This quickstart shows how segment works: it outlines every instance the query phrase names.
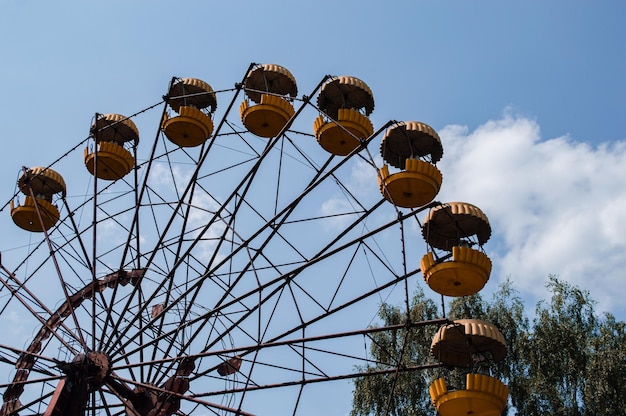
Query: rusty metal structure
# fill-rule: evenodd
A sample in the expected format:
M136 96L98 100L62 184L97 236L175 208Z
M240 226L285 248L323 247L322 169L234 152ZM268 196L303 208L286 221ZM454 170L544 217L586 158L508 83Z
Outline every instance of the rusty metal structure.
M372 327L381 299L404 298L424 275L428 285L445 296L462 296L485 285L489 272L483 257L469 255L489 237L488 220L476 206L434 201L444 178L435 165L444 150L436 131L422 122L392 120L375 129L369 117L374 108L374 90L354 76L326 76L305 95L299 95L295 76L281 65L252 63L233 88L217 89L197 78L173 77L160 101L133 114L96 114L86 137L48 167L21 168L14 194L4 207L30 243L0 258L0 318L19 317L19 325L31 335L6 334L0 342L0 366L2 399L0 416L38 414L49 416L116 415L131 416L297 414L320 399L314 386L345 380L473 362L478 353L458 347L467 341L493 349L492 357L502 357L504 341L484 323L451 322L447 319ZM434 361L401 367L391 356L384 370L359 372L354 367L371 364L367 345L374 332L421 329L425 326L442 326L432 348ZM463 407L463 399L450 400L444 381L436 381L431 392L434 404L444 415ZM369 151L378 142L384 165ZM498 384L498 400L507 399ZM422 229L424 240L410 229ZM429 253L419 262L425 246Z

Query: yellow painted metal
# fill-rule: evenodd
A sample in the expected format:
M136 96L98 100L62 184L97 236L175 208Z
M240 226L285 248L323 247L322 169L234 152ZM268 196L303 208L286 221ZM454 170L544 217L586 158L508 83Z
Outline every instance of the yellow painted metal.
M440 160L443 154L443 148L439 136L431 127L424 123L415 121L407 121L405 122L399 122L387 129L381 141L380 150L383 159L389 164L399 169L403 168L406 158L418 158L430 156L430 162L435 163Z
M244 100L240 106L240 113L242 122L250 132L260 137L270 138L278 135L288 123L295 113L295 111L291 103L281 97L267 94L261 94L260 104L250 105L248 101Z
M17 226L25 230L33 232L42 232L51 228L60 220L60 214L58 208L50 202L40 198L34 199L30 196L26 196L24 202L20 205L15 205L14 201L10 201L10 211L12 219ZM41 221L36 211L38 207L41 214Z
M167 101L169 105L174 111L179 112L181 107L193 107L199 109L208 108L211 114L217 109L217 98L215 92L209 84L197 78L182 78L175 81L170 88Z
M35 232L42 232L51 228L59 221L60 215L58 208L51 202L54 194L66 194L66 185L61 175L57 172L50 168L42 167L34 167L28 169L19 177L17 185L20 191L26 196L24 202L20 205L16 205L15 201L10 201L10 212L13 220L16 225L25 230ZM38 211L41 216L39 219Z
M96 121L92 124L90 132L93 137L99 142L106 141L121 144L132 141L137 142L139 139L139 133L137 128L133 121L125 116L118 114L105 114L99 116Z
M342 156L347 155L360 146L361 141L369 137L373 132L373 126L368 117L353 109L339 109L337 121L328 121L321 115L317 117L314 123L314 134L319 144L327 151L332 154Z
M477 207L471 204L462 202L450 202L436 207L430 210L423 223L422 230L423 236L427 243L436 248L449 251L454 246L460 245L462 241L468 237L475 236L479 245L483 244L490 238L491 232L491 228L486 215Z
M487 255L481 251L475 250L469 247L464 247L454 246L452 249L452 260L436 263L432 252L427 253L421 260L421 270L425 280L431 289L438 293L446 296L457 297L465 296L475 294L483 288L489 278L492 267L491 261Z
M318 98L318 107L332 119L337 119L339 109L346 108L361 110L367 115L372 114L374 107L374 99L372 91L366 83L356 77L350 76L340 76L331 78L322 85Z
M66 185L61 175L57 172L50 168L42 167L34 167L28 169L26 173L21 175L18 180L18 187L24 195L30 196L30 189L32 189L34 194L39 197L40 196L48 200L51 200L52 195L59 193L65 194L66 190Z
M179 115L177 116L165 119L162 125L162 129L169 140L181 147L195 147L205 142L211 135L213 131L213 123L210 116L193 107L181 106L179 109Z
M382 194L387 200L397 206L408 208L414 208L422 206L432 201L440 190L443 178L441 172L432 164L416 159L406 159L405 171L390 174L387 164L380 169L379 182L379 187Z
M506 342L504 337L497 327L487 322L475 319L460 319L440 327L433 339L431 346L431 354L439 361L450 367L468 367L478 361L489 359L496 362L505 358L507 351Z
M439 415L444 416L496 416L500 415L507 403L509 391L508 387L498 380L484 374L467 374L466 381L466 389L449 391L443 378L438 379L433 382L429 389L431 400L437 410Z
M273 95L286 96L293 98L297 95L297 84L295 78L287 68L274 64L260 64L251 69L247 75L244 83L246 96L252 101L257 104L261 102L263 93L268 93Z
M93 175L95 171L96 153L97 151L97 177L106 180L117 180L122 178L133 169L135 161L133 155L121 145L114 142L100 142L96 147L96 151L91 151L88 147L84 149L84 162L89 172Z

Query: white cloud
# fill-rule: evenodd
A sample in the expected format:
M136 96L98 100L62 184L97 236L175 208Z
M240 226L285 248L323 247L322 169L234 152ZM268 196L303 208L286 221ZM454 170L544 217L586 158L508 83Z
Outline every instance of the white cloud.
M326 230L341 229L347 226L350 222L354 220L353 215L343 215L354 211L346 199L338 196L330 198L323 202L320 207L320 215L332 217L323 223L325 224Z
M355 162L351 166L350 182L349 187L358 197L368 197L372 182L373 183L377 183L377 171L373 168L371 164L361 159L355 158ZM382 166L382 158L377 154L375 154L373 163L377 166Z
M351 223L355 220L354 212L358 212L359 208L357 203L353 201L353 197L357 199L362 203L367 205L366 199L380 199L380 194L374 193L372 185L377 183L376 169L369 163L355 157L348 167L350 169L348 178L342 185L349 191L352 196L338 190L333 191L326 200L321 203L319 215L324 216L336 216L324 222L328 229L336 229L344 227ZM376 161L381 161L378 155Z
M20 311L9 309L0 318L1 327L6 329L4 336L8 339L18 339L23 340L28 338L28 331L31 330L31 321Z
M489 121L473 131L458 125L446 126L439 132L444 145L444 157L438 165L445 177L438 200L471 202L481 208L489 217L493 230L492 239L486 248L495 264L492 280L500 280L509 274L523 295L530 296L530 307L534 306L534 301L545 296L545 283L548 275L553 274L591 292L591 297L598 301L600 310L607 310L623 317L626 312L622 299L626 297L623 271L626 267L626 141L593 146L575 141L566 136L547 139L541 139L539 124L531 119L514 115L507 111L501 119Z
M192 199L192 208L189 214L189 228L195 230L192 235L196 238L199 237L201 232L204 228L212 219L215 213L218 208L218 204L207 195L197 192ZM202 241L198 244L199 252L194 255L202 260L208 261L211 257L217 245L217 238L223 235L226 226L225 223L218 220L207 230L203 232Z
M188 183L192 175L193 170L189 167L182 167L178 165L170 165L163 163L154 163L151 168L152 170L150 174L150 185L159 189L164 189L172 192L175 188L174 184L178 184L178 188L183 187L179 189L180 193Z

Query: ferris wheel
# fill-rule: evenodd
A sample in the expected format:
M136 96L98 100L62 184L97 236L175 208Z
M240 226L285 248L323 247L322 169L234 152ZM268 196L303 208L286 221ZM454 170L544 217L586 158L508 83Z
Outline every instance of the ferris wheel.
M205 80L173 77L162 100L131 115L95 114L86 138L49 165L23 168L19 172L15 194L4 207L29 243L0 257L0 317L20 327L0 342L0 388L4 391L0 415L208 415L297 414L318 399L317 385L375 374L359 374L355 368L369 363L367 344L371 332L398 329L372 326L380 303L395 296L403 299L421 277L420 255L426 246L420 236L424 215L442 206L434 200L442 184L442 174L434 165L444 153L437 133L424 123L391 121L375 129L369 117L374 109L374 95L366 83L352 76L326 76L306 95L301 95L294 75L279 65L251 64L234 88L215 90ZM479 291L487 278L480 272L467 283ZM399 370L390 356L388 374ZM449 324L445 319L427 324Z

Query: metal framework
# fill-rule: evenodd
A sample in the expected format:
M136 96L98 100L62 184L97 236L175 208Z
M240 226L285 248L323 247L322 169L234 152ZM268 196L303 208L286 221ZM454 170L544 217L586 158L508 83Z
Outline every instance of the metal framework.
M320 398L306 389L319 383L432 368L440 364L424 362L402 368L391 358L383 371L358 372L355 367L374 363L368 356L368 341L374 332L408 330L446 323L446 319L374 328L378 305L387 299L406 301L420 274L419 259L425 245L419 236L420 216L438 203L434 202L414 209L402 209L388 202L378 190L376 160L367 147L395 122L385 123L346 156L329 155L316 141L310 129L316 116L329 117L311 100L332 77L326 76L307 96L291 97L296 111L275 137L265 138L251 134L232 110L242 98L249 72L259 67L252 63L235 88L212 92L220 103L226 98L225 110L210 114L216 124L212 136L200 146L185 148L170 142L161 127L171 109L167 102L182 103L203 91L180 97L165 96L163 100L128 117L143 131L158 126L153 142L143 138L127 142L136 165L129 174L116 180L98 180L99 152L90 153L91 173L81 167L76 151L100 140L98 128L49 166L66 175L67 193L59 196L60 220L39 238L0 258L0 317L4 328L11 316L20 316L19 326L34 330L33 335L7 334L0 346L0 376L10 381L0 384L4 393L0 415L137 415L142 416L204 414L226 415L297 414ZM181 92L179 77L171 81Z

